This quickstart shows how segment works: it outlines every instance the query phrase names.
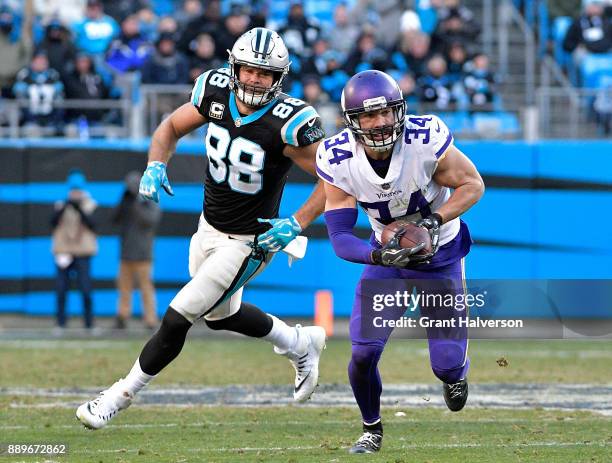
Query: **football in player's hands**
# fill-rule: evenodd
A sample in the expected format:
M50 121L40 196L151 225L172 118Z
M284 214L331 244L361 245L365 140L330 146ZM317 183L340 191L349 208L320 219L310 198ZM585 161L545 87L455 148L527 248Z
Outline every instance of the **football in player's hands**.
M425 243L424 248L415 255L424 255L430 253L432 250L431 238L428 230L423 227L417 226L412 222L398 220L386 226L385 226L381 235L382 246L386 245L395 235L398 232L403 231L402 235L399 241L399 246L402 248L411 248L420 244L421 243Z

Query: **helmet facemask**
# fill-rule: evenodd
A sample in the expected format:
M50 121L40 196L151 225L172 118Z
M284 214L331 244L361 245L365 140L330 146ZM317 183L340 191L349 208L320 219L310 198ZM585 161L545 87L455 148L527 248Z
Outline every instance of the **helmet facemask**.
M386 100L378 103L360 108L346 110L343 114L346 126L350 129L358 140L373 151L380 152L385 152L391 149L404 130L405 102L402 100L397 100L387 103ZM391 109L394 117L394 123L372 128L365 129L361 127L359 115L382 109Z

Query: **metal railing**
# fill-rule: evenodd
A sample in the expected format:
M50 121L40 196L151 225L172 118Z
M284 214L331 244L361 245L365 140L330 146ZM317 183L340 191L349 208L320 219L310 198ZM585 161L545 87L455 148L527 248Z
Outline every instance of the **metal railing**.
M511 34L510 33L512 27L517 27L521 34L525 44L524 49L523 70L522 76L524 80L524 101L527 106L535 104L535 91L536 83L535 79L536 65L536 41L533 32L520 13L510 0L504 0L498 3L497 16L498 14L498 30L497 36L499 73L504 76L508 75L509 70L510 50L511 46L510 41Z
M140 96L139 100L135 105L134 109L142 120L142 131L145 136L150 136L163 119L173 111L184 103L189 101L189 96L192 89L191 85L167 85L145 84L140 86ZM139 138L140 133L135 133L133 138Z
M543 59L540 69L540 77L543 85L536 91L536 106L512 109L505 108L504 115L507 119L523 121L524 130L503 128L502 120L495 120L497 112L447 111L431 105L415 103L409 104L409 113L417 114L438 113L461 138L511 138L526 137L530 139L541 138L580 138L610 136L606 133L609 116L606 108L612 98L612 91L577 89L568 84L566 77L548 57ZM172 86L142 85L139 100L135 102L127 99L119 100L72 100L58 101L56 105L67 113L71 110L78 115L80 110L114 111L119 115L113 123L89 123L86 135L79 131L78 120L73 119L64 125L63 132L59 133L55 128L41 128L37 136L65 136L74 138L94 137L139 139L150 136L166 115L188 100L191 86ZM2 100L0 113L3 117L4 126L0 127L0 134L5 137L19 138L33 136L24 126L20 126L20 112L29 106L28 101ZM342 124L338 104L330 103L318 108L328 135L341 128ZM203 131L194 131L191 136L200 137Z
M556 87L546 87L542 86L537 89L537 104L539 116L539 133L544 138L570 138L577 139L611 137L612 105L612 89L578 89L574 88L568 92L566 88Z
M15 138L38 136L63 136L71 138L96 137L130 137L129 119L131 108L130 101L125 99L110 100L106 99L99 99L87 100L79 99L57 100L52 103L53 112L60 111L60 123L47 126L43 124L22 124L21 120L25 110L30 109L30 102L25 99L10 100L6 99L1 101L0 111L3 121L0 131L0 136ZM87 114L92 112L98 113L93 119L86 122L86 127L78 127L79 113ZM42 119L46 115L40 115Z
M54 136L73 138L128 138L137 140L151 136L162 120L178 107L187 102L192 87L188 85L141 85L138 98L115 100L60 100L53 104L54 110L63 111L64 119L59 125L40 126L24 125L20 123L22 111L28 109L30 103L26 100L3 100L0 115L4 116L4 124L0 128L0 136L15 138L24 138ZM496 104L484 105L477 108L464 107L459 110L455 107L442 108L430 103L409 102L407 108L408 114L438 114L448 123L452 130L463 138L518 138L521 134L520 127L508 128L507 121L520 121L520 110L511 111L506 108L502 111L504 118L496 120L495 114L501 114ZM330 135L344 128L339 103L326 103L315 107L320 115L325 132ZM102 121L87 121L83 130L79 114L87 114L88 111L102 112L103 116L115 110L115 118L102 117ZM205 127L192 132L187 137L201 137L205 132Z

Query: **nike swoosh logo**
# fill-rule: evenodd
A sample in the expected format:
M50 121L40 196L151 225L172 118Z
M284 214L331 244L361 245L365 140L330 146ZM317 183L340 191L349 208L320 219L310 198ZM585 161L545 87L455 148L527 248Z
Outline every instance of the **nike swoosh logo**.
M309 127L312 127L314 124L316 120L316 118L311 119L308 123L307 123Z
M278 235L280 236L287 237L291 237L292 235L292 234L288 232L289 233L280 233L279 231Z
M296 393L300 390L304 383L309 377L311 373L311 371L308 372L308 373L300 383L294 388L294 392L296 392Z

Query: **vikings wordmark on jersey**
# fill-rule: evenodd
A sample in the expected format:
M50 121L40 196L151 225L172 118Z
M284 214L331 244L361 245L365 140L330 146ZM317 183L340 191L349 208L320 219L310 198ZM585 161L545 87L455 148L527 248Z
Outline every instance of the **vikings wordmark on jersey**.
M317 173L325 181L341 189L355 198L367 214L376 238L380 243L382 231L385 225L399 219L414 221L428 216L448 200L451 194L450 188L437 185L432 179L439 162L453 142L453 138L448 128L437 116L431 115L416 116L408 114L405 118L405 127L401 138L394 144L389 169L386 176L382 178L375 172L367 158L362 144L357 141L351 131L347 129L321 143L317 152ZM440 245L444 245L453 239L459 231L460 221L458 217L441 226Z

